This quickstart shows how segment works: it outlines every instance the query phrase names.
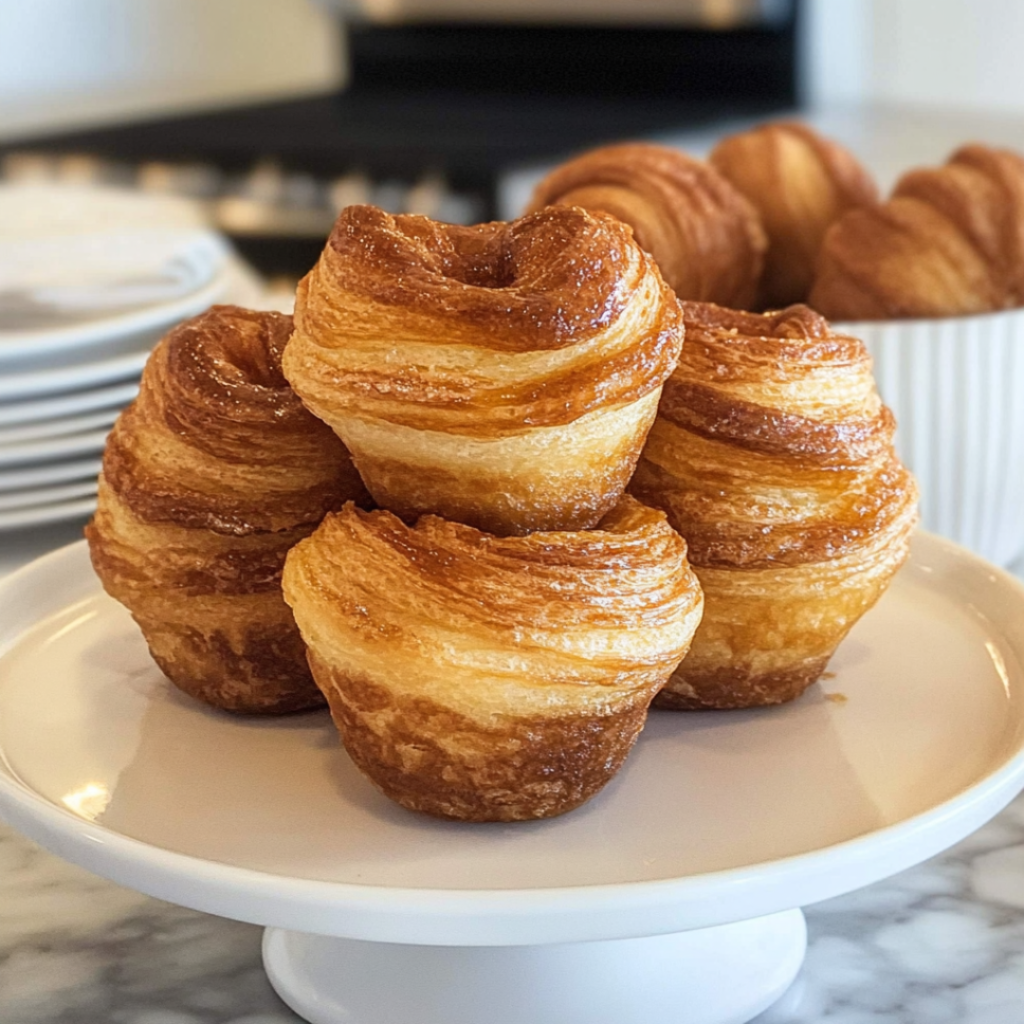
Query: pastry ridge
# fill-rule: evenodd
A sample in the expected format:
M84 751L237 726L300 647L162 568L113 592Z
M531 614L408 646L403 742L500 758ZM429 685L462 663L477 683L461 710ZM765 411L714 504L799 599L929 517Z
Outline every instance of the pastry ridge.
M817 256L828 227L850 208L874 205L878 200L878 187L864 168L848 150L800 122L777 120L720 140L708 156L709 162L757 209L769 240L757 300L758 308L776 309L806 300L812 284Z
M1024 158L1013 152L974 144L959 148L942 167L911 170L898 181L890 199L874 208L850 211L830 228L821 249L809 303L831 319L856 320L941 317L982 313L1024 304Z
M649 702L685 653L703 608L700 588L686 561L686 544L667 524L663 515L626 496L594 531L532 533L523 537L500 537L430 515L411 527L384 510L366 513L349 504L290 552L284 574L284 592L308 646L315 678L324 691L346 748L369 779L403 806L435 815L470 820L520 820L563 813L587 799L614 775L641 729Z
M307 413L280 373L280 356L293 325L289 316L218 305L172 330L155 348L144 369L138 398L120 415L108 439L99 486L97 512L86 530L93 565L107 592L128 608L144 634L155 661L178 688L202 701L233 712L267 713L297 710L323 703L306 666L304 646L279 588L286 550L316 527L327 511L353 498L365 501L367 497L345 449L331 431Z
M910 536L917 522L917 486L892 449L894 419L875 391L869 356L859 340L833 333L825 320L804 305L761 316L684 302L688 342L676 371L666 384L662 406L629 491L667 514L671 525L687 539L690 560L706 594L705 614L688 655L654 703L671 708L742 707L791 700L819 677L833 652L859 617L874 604L908 554Z
M308 408L342 436L375 502L410 520L430 512L502 533L591 527L613 506L628 480L656 407L661 385L673 367L682 343L682 322L677 302L650 258L633 242L629 229L610 217L557 207L511 222L458 227L411 215L394 217L370 206L344 209L319 260L297 289L295 331L284 354L284 372Z
M554 203L607 212L633 227L638 243L654 257L669 284L681 299L705 300L746 309L753 302L767 241L758 215L748 201L715 168L676 149L652 143L632 142L601 147L584 153L552 170L535 188L527 210L537 210Z

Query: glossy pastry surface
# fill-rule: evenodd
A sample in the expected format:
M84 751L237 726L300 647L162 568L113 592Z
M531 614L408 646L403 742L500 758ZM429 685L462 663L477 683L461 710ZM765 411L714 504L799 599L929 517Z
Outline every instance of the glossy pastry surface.
M342 437L376 503L410 520L430 512L503 534L592 526L615 504L631 472L657 405L661 385L673 366L683 340L678 304L651 260L633 242L628 229L610 217L557 207L513 222L461 227L414 216L392 216L374 207L356 206L344 209L314 270L300 283L296 303L296 329L284 356L284 372L306 405Z
M107 442L96 515L87 532L93 564L107 591L129 608L145 635L155 660L177 686L196 698L230 710L253 712L288 711L321 703L306 667L302 642L280 592L280 575L287 548L314 529L327 511L365 493L343 447L332 432L304 409L281 375L280 357L292 327L291 317L221 305L175 328L155 349L144 370L139 396L120 416Z
M556 168L537 185L528 207L533 211L552 203L608 212L631 226L638 243L653 255L667 281L681 299L705 300L745 309L752 305L767 243L758 215L745 198L711 166L669 147L648 143L626 143L594 149Z
M981 313L1024 305L1024 159L1012 152L972 144L959 149L943 167L913 170L899 180L891 198L876 208L853 211L841 218L828 232L819 259L809 303L831 319L858 320L940 317Z
M651 699L684 655L701 613L702 595L686 560L685 544L659 514L626 496L595 530L501 538L429 515L410 528L387 511L366 513L348 505L289 553L284 575L284 591L309 648L315 677L327 696L346 749L364 773L391 798L411 809L464 820L517 820L557 815L578 805L603 786L618 769L642 726Z
M689 654L656 703L666 707L740 707L792 699L818 678L836 647L856 621L876 601L906 557L916 518L916 484L892 451L893 417L877 396L867 352L857 339L834 334L825 320L801 305L767 316L730 311L706 304L684 303L688 340L678 367L666 385L661 408L630 489L645 502L665 510L672 525L687 539L690 559L706 593L705 616Z
M756 208L769 238L764 269L758 292L757 309L778 309L806 299L811 288L817 256L828 227L850 208L875 205L879 194L873 179L849 151L799 122L772 122L723 139L712 151L708 161Z

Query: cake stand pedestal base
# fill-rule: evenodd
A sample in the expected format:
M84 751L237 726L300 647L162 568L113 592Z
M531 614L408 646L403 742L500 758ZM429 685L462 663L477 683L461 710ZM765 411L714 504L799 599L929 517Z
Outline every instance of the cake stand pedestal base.
M359 941L267 928L262 953L269 980L283 1000L311 1024L666 1024L744 1024L777 1000L793 980L805 956L806 928L801 910L790 910L757 919L674 934L619 940L528 946L424 946Z

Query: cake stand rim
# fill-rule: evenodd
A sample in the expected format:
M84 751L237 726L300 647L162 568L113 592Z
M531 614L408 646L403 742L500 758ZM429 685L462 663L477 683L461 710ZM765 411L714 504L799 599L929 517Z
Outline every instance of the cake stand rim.
M508 889L406 888L298 878L227 864L157 847L96 824L59 807L21 782L6 763L0 773L0 817L58 855L110 880L175 903L251 923L346 938L444 945L513 945L637 937L711 927L803 906L871 884L935 855L970 834L1005 807L1024 786L1024 734L1015 747L1000 764L965 789L930 808L902 820L822 848L756 864L688 876L575 886ZM40 558L0 581L0 593L44 569L60 569L69 561L87 559L85 541L75 542ZM1024 609L1024 587L1016 579L945 539L922 533L915 540L916 546L938 546L1014 590Z

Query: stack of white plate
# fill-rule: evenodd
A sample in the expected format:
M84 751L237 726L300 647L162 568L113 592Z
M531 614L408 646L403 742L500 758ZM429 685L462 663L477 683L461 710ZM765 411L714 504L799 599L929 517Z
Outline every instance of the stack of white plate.
M106 436L120 411L137 394L139 375L156 341L177 323L221 301L255 306L261 293L256 279L215 232L208 230L187 206L108 190L0 189L0 530L87 516L95 506L96 480Z

